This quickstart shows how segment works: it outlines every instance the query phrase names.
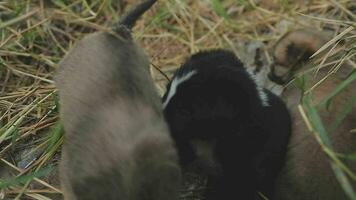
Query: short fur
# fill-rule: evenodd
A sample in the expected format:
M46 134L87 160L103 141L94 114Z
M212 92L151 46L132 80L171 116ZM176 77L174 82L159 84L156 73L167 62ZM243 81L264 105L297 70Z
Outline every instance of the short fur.
M137 5L130 11L124 16L120 19L119 25L124 26L129 29L132 29L139 17L140 17L158 0L146 0L141 3L142 4Z
M180 169L176 152L163 117L160 99L156 92L149 71L149 62L144 52L131 39L126 37L129 33L129 29L123 25L112 34L104 32L91 34L80 41L75 45L60 63L58 73L56 77L56 84L59 90L61 111L61 119L65 129L65 139L60 166L60 175L64 198L68 200L157 200L178 199L178 192L180 184Z
M269 106L263 106L259 89L253 78L245 69L240 61L232 52L223 50L213 50L195 54L188 59L175 74L163 99L166 104L164 113L170 128L172 136L176 143L181 164L185 166L205 154L198 151L195 145L197 140L207 143L213 143L213 160L218 163L215 170L218 174L210 173L208 184L209 190L207 194L207 199L255 199L257 189L271 196L271 186L282 165L290 131L290 120L288 112L281 100L270 92L263 90L267 95ZM167 103L167 99L175 79L180 79L193 71L193 76L177 85L175 93Z
M274 56L276 60L276 64L286 67L291 66L298 63L298 65L302 61L307 59L328 41L327 35L326 33L322 34L316 31L303 29L297 29L299 30L292 31L283 36L278 42L275 46L274 51Z
M276 189L276 200L293 200L320 199L324 200L347 199L345 194L335 176L330 164L329 159L322 150L316 139L308 130L297 108L301 98L300 91L294 84L289 84L282 94L283 99L286 101L292 116L292 134L288 148L287 161L285 166L277 182ZM333 123L345 107L356 95L356 83L355 81L333 98L328 110L323 107L318 107L318 111L323 123L326 127L334 150L339 153L343 153L348 154L356 152L356 135L349 131L355 127L356 117L356 112L351 112L344 120L337 129L332 130ZM278 45L295 43L300 48L295 48L295 51L313 53L319 48L309 48L315 46L321 47L326 40L323 33L316 35L314 31L312 35L308 34L312 31L304 31L301 38L297 40L290 36L302 33L300 29L299 31L290 33L282 39L289 42L279 41ZM350 73L352 68L344 64L337 73L330 76L324 82L314 89L312 93L314 102L318 102L332 92ZM310 74L305 77L307 86L309 88L323 78L331 68L324 68L319 70L318 74ZM349 160L343 160L347 166L354 172L356 171L356 163ZM286 64L296 62L292 60L285 61L277 60L277 62ZM312 45L303 45L308 41L317 43ZM291 70L291 65L280 66L281 67ZM289 49L289 46L281 46L277 49ZM356 190L356 182L352 181L352 186ZM278 52L274 52L277 59L281 59L278 54ZM308 65L304 65L304 68L299 70L306 69ZM293 56L287 56L289 60ZM296 63L303 66L300 62ZM297 72L295 70L292 75ZM353 109L356 109L354 104Z
M310 57L330 39L328 32L322 33L313 30L297 29L299 30L292 31L283 36L276 44L274 47L273 56L275 62L272 66L269 76L271 80L279 84L284 84L291 80L293 75Z

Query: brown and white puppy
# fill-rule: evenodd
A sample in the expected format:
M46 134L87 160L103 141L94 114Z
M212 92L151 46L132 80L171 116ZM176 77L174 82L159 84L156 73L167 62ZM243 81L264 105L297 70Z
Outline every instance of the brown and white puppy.
M61 182L65 200L96 200L100 199L111 200L160 200L177 199L181 174L175 149L163 117L161 102L149 73L149 60L141 48L130 37L130 29L139 16L143 14L156 0L147 0L136 7L124 18L112 33L106 32L94 33L79 41L60 63L58 73L56 77L56 84L59 90L61 111L61 117L65 130L65 139L60 167Z
M276 187L276 200L325 200L348 199L335 176L330 164L329 158L323 151L316 139L306 126L304 121L297 107L300 103L301 95L301 91L293 84L288 84L285 89L282 96L290 110L292 118L292 133L287 154L287 162L279 177ZM324 33L316 32L309 30L298 30L289 33L278 42L275 48L274 55L276 63L270 77L278 82L283 84L291 80L297 71L304 70L307 65L301 69L298 67L305 61L324 44L330 39ZM356 125L356 112L350 112L336 129L333 126L338 116L352 100L356 95L356 82L354 81L341 92L333 98L331 104L327 110L324 105L317 108L323 123L326 127L334 150L338 153L350 154L356 152L356 135L350 132ZM345 65L340 68L338 72L328 77L324 82L314 89L312 93L313 99L313 103L317 103L333 91L337 85L341 83L350 74L352 70L350 66ZM310 73L305 76L306 80L307 88L309 88L327 75L331 67L320 69L318 73ZM344 160L347 167L356 173L356 162L348 160ZM352 182L352 186L356 189L356 182ZM355 109L355 103L352 108Z

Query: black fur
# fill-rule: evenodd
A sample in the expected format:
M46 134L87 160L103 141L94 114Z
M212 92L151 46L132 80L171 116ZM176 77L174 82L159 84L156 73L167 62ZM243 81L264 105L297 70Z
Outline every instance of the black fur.
M258 189L261 192L271 200L273 200L274 183L277 176L282 169L284 163L287 150L287 144L288 144L291 132L291 119L290 114L285 104L280 98L269 91L265 90L268 96L269 106L264 108L262 113L263 119L262 121L264 129L269 135L267 141L263 147L263 149L257 156L255 162L255 166L256 166L259 185Z
M290 120L289 115L282 101L270 92L266 91L270 106L263 106L256 84L237 57L231 52L224 50L213 50L195 54L188 59L175 74L172 80L181 77L190 72L197 71L189 79L178 85L176 92L164 109L165 116L170 128L172 136L176 143L179 154L181 165L185 166L196 159L191 141L196 139L208 141L216 140L214 150L215 159L221 167L221 174L209 177L208 184L209 189L207 195L207 199L254 199L258 190L270 196L274 179L282 165L290 131ZM163 98L163 102L165 102L172 84L171 82L166 93Z

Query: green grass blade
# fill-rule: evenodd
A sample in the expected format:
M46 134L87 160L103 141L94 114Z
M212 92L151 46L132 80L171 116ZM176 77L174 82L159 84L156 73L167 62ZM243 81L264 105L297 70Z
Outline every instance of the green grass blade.
M220 0L211 0L211 5L214 11L220 16L225 17L223 18L228 19L229 17L229 16L226 10L222 4Z
M337 113L336 119L332 124L330 130L330 132L334 132L336 130L346 117L349 114L353 112L353 109L356 104L356 95L355 95L351 97L351 101L345 106L341 112Z
M344 89L350 84L354 81L356 80L356 70L352 70L354 71L343 81L336 87L334 91L333 91L327 96L320 101L319 105L326 106L328 106L332 100L332 98L342 91Z
M53 168L52 167L49 167L42 169L37 172L30 173L26 175L24 175L17 177L9 179L0 179L0 189L6 188L12 186L16 186L22 184L24 184L34 179L35 178L39 178L45 176L51 172Z
M48 146L46 150L46 153L50 152L53 148L53 146L54 148L60 139L61 141L61 139L64 134L64 129L63 125L59 122L53 126L49 131L48 136L49 137Z
M307 112L308 117L311 122L314 129L319 135L320 138L322 143L327 147L331 149L332 146L326 130L316 109L311 104L311 96L312 95L308 94L304 96L302 100L303 104L303 106Z
M355 153L347 154L337 154L337 156L343 159L351 160L352 161L356 161L356 151Z
M336 163L331 163L332 168L336 176L336 177L340 184L343 189L350 200L356 200L356 195L347 177L340 168L340 167L335 164Z

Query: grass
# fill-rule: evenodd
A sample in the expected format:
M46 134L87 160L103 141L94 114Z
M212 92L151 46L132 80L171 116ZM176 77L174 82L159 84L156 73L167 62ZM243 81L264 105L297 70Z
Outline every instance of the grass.
M48 178L49 174L55 173L64 133L58 123L58 99L53 79L59 61L76 41L91 32L103 30L119 18L119 13L128 8L126 4L120 4L113 0L54 0L50 1L40 0L7 0L0 2L0 190L0 197L23 199L55 199L60 193L58 182L55 178ZM337 43L345 39L349 42L335 55L328 55L329 59L319 63L319 67L334 64L336 73L340 63L349 62L355 67L356 42L355 35L355 5L351 6L352 0L336 1L332 0L308 1L265 0L258 4L256 0L203 0L199 1L185 0L162 0L148 12L143 19L139 21L133 32L136 39L144 48L151 59L152 64L169 77L188 55L200 50L220 47L232 49L236 54L242 51L238 44L250 41L262 41L266 46L267 65L271 63L271 50L273 45L285 32L294 27L301 27L318 29L328 28L333 30L335 37L323 48L317 54L325 52ZM342 162L345 157L356 157L351 155L340 155L334 152L328 144L328 133L320 119L317 108L306 95L301 107L305 114L305 119L311 126L311 131L315 133L316 139L321 138L320 144L331 158L333 168L342 186L350 199L355 199L355 193L350 185L356 172L343 167ZM321 102L326 105L341 91L348 85L355 81L354 73ZM152 73L159 91L162 95L168 79L153 67ZM335 126L339 124L346 115L351 112L355 104L355 97L339 116ZM23 168L19 166L20 156L30 159ZM126 0L127 4L133 5L139 0ZM184 194L184 199L194 199Z

